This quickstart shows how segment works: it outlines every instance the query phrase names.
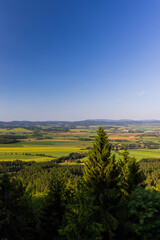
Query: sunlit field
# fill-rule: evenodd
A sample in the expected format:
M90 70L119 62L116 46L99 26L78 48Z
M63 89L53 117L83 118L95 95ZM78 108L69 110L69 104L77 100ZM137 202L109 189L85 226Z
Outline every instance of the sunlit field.
M160 149L139 149L135 150L129 150L130 154L130 156L132 156L136 158L137 160L141 160L143 158L156 158L160 159Z
M41 145L37 146L34 146L30 145L32 146L12 147L0 147L0 159L1 161L6 160L25 160L44 161L51 160L58 157L65 156L72 152L80 152L82 151L80 147L62 146L45 146ZM36 154L45 154L45 156L36 156ZM29 155L24 155L27 154Z
M14 128L10 129L4 128L0 129L0 136L7 136L9 135L14 136L23 136L17 143L4 144L0 144L0 161L11 161L15 160L34 161L48 161L56 159L63 156L66 156L71 153L80 152L88 152L90 147L91 147L95 136L96 136L97 126L83 127L78 127L65 132L49 131L49 127L44 127L39 128L38 137L36 134L34 129L30 130L23 128ZM139 146L150 143L155 144L160 144L160 136L158 135L153 136L145 135L138 131L137 126L135 126L136 133L132 125L133 132L125 132L127 131L126 127L119 127L113 126L112 128L106 129L107 135L108 133L110 143L118 148L115 153L117 161L121 157L122 149L129 146L130 156L132 156L139 160L143 158L160 158L160 149L147 149L146 147L139 149L132 149L129 145ZM79 160L84 162L88 159L86 157ZM153 130L155 129L150 127L148 128ZM142 131L142 126L139 130ZM109 126L105 126L106 128Z

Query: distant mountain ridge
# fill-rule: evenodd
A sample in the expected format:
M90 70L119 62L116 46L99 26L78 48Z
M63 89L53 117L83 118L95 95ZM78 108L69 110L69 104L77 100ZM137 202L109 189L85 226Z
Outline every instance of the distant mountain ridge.
M13 127L25 127L44 126L59 126L63 127L67 126L73 128L71 127L83 126L88 127L92 125L98 126L101 125L117 125L121 126L122 125L124 126L136 124L138 125L147 124L152 124L160 126L160 120L138 120L122 119L118 120L102 119L87 119L89 120L75 121L14 121L6 122L0 121L0 128Z

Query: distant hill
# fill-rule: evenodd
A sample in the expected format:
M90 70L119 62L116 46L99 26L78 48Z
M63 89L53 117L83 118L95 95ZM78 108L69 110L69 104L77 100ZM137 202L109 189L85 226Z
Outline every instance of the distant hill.
M160 120L138 120L140 121L124 119L118 120L99 119L88 119L90 120L76 121L34 121L22 121L0 122L0 128L26 127L45 126L55 126L64 127L68 126L70 128L74 128L78 126L82 126L86 127L93 126L102 126L106 125L111 126L116 125L120 126L137 125L144 125L142 124L149 125L153 125L160 126Z

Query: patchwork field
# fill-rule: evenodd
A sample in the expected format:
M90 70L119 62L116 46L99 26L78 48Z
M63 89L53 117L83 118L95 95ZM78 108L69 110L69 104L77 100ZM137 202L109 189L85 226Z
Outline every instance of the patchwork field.
M37 126L32 128L0 128L0 138L1 142L0 147L0 161L20 160L29 161L48 161L56 159L63 156L66 156L71 153L83 153L88 152L91 146L97 131L97 126L83 127L78 127L70 129L60 128L54 127ZM110 127L108 126L105 127L109 137L109 140L113 147L113 154L115 150L117 160L121 156L121 152L122 152L125 146L129 149L130 155L135 157L138 160L145 158L160 158L160 129L152 126L142 128L142 125L138 130L138 126L132 126L131 127L115 126ZM3 139L12 140L10 144L3 144ZM85 157L80 160L82 161L86 161L87 157Z

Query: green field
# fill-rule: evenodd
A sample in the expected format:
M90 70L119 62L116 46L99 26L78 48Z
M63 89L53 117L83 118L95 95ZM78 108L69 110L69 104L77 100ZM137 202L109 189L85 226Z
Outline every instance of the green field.
M14 136L20 137L19 142L15 143L5 144L0 144L0 161L20 160L31 161L47 161L59 158L59 157L66 156L71 153L80 152L87 152L93 141L97 130L97 126L83 127L79 127L60 132L56 130L56 127L52 128L43 126L37 126L39 127L29 129L17 127L18 128L0 128L0 136ZM155 135L143 134L140 132L144 129L147 129L147 126L140 126L138 131L138 126L130 126L126 127L122 126L114 126L110 127L106 125L106 130L109 136L110 142L113 146L117 146L118 153L116 153L116 159L120 158L122 150L124 146L129 146L130 155L135 157L138 160L145 158L160 158L160 134ZM158 149L147 149L149 143L153 145L157 143ZM148 130L156 130L157 128L153 126L149 126ZM139 146L132 150L132 145ZM86 157L80 160L85 162L87 158ZM125 133L130 130L134 132Z
M68 155L69 153L74 152L84 152L86 147L89 145L85 143L87 142L77 141L30 141L28 142L23 142L12 144L1 144L0 147L0 161L21 160L30 161L34 160L35 161L45 161L52 160L59 157ZM47 156L36 156L36 154L44 154ZM30 154L28 155L25 154Z
M50 147L42 146L32 146L28 147L24 146L25 147L0 147L0 159L1 161L6 160L27 160L44 161L51 160L58 157L65 156L72 152L80 152L81 150L81 148L75 147L65 146L67 147L61 146ZM36 156L36 154L44 154L48 156L47 157L43 156ZM25 155L26 153L30 155ZM49 154L50 157L48 157Z
M143 158L159 158L160 160L160 149L139 149L135 150L129 150L130 154L130 156L132 156L136 158L138 160L142 159Z

